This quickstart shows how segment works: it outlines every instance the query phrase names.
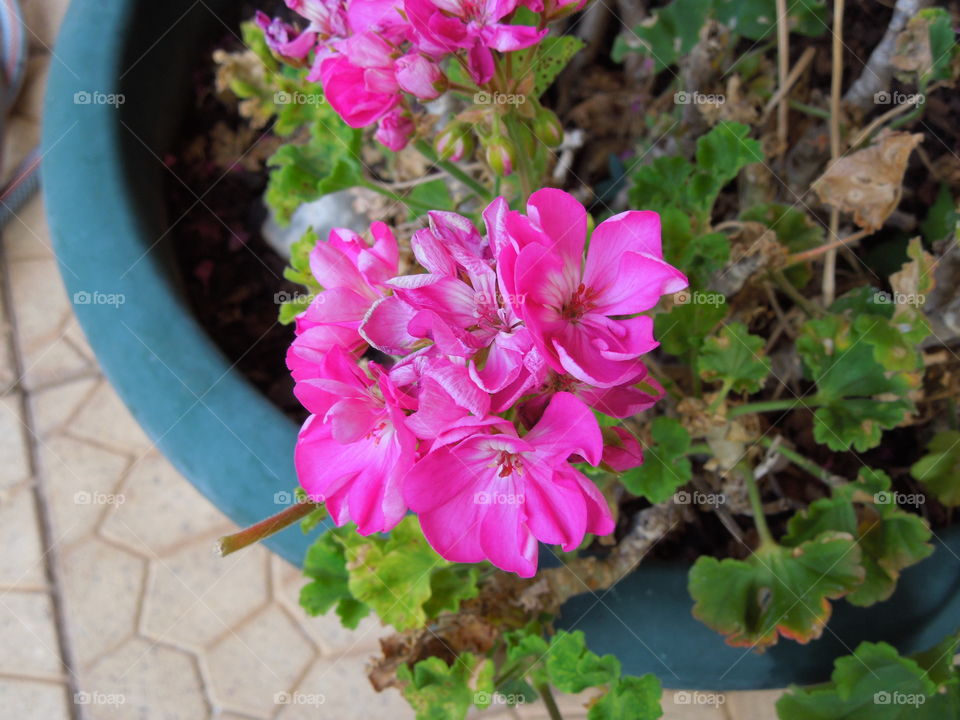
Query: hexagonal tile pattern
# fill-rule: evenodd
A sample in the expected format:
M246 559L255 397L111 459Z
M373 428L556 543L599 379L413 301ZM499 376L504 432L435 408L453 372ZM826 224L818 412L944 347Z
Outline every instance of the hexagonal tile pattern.
M45 589L47 585L45 565L35 503L32 488L22 486L16 490L6 493L0 504L0 546L3 550L0 554L0 588L27 589Z
M8 592L0 595L0 647L6 649L0 655L0 674L14 674L40 678L61 679L63 674L53 615L52 599L45 593L27 592Z

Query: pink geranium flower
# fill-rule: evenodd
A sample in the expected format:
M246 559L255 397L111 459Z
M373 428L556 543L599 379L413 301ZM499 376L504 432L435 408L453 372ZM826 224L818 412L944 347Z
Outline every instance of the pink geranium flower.
M386 147L394 152L398 152L406 147L415 130L415 125L412 119L401 110L394 109L379 120L375 138Z
M301 366L295 390L298 399L312 413L300 430L295 451L295 463L300 484L311 497L323 499L335 524L340 525L353 521L362 535L389 530L397 524L406 512L401 490L401 481L416 459L416 438L406 426L404 410L414 407L414 401L399 391L384 372L374 362L369 365L370 375L359 369L354 359L338 347L332 347L309 370Z
M373 304L384 295L387 280L397 273L400 249L392 232L382 221L371 224L372 246L359 235L348 229L334 229L329 235L328 240L318 242L310 254L311 272L324 290L317 295L308 307L297 319L296 327L298 335L291 349L301 348L313 356L336 344L352 352L364 348L365 342L358 332L362 320ZM293 352L288 362L297 363L297 354Z
M255 22L263 31L268 46L274 54L292 63L299 63L305 60L316 44L316 33L308 31L298 34L296 29L278 18L269 18L265 13L258 11L255 16Z
M583 259L587 225L585 208L572 196L560 190L546 189L531 194L526 216L516 211L505 214L505 232L513 242L504 244L497 261L511 272L500 271L507 295L524 297L519 311L537 346L554 369L597 387L619 386L644 371L639 357L657 346L652 334L653 318L637 314L652 308L662 295L673 293L687 286L687 277L662 259L659 215L648 211L629 211L602 222L592 233L585 263Z
M572 395L560 393L555 396L538 424L523 439L514 433L476 433L454 444L435 449L414 465L404 481L404 498L411 509L418 513L425 537L440 555L455 562L476 562L487 559L500 568L529 578L536 573L538 541L560 545L568 552L578 547L586 533L609 534L615 525L602 495L592 482L566 461L574 452L596 465L600 460L603 444L598 424L586 406Z
M464 49L468 50L468 66L473 80L479 84L485 83L492 77L494 70L493 50L504 52L519 50L535 45L548 31L527 26L506 24L499 22L516 9L519 0L404 0L404 6L410 22L417 34L420 49L437 57Z

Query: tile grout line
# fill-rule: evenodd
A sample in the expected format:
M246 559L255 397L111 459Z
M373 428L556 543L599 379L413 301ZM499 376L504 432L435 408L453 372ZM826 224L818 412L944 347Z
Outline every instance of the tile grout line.
M22 438L27 445L28 468L33 481L32 486L40 535L44 551L44 564L54 616L54 622L61 663L66 672L65 676L67 712L71 720L81 720L81 715L73 698L79 690L74 672L75 664L67 626L62 594L62 586L58 564L59 554L55 547L52 520L47 504L37 445L34 440L35 424L23 375L25 365L20 345L11 281L11 267L7 259L6 247L0 236L0 277L3 281L1 291L6 323L9 329L7 344L10 350L17 381L9 391L19 395L23 423L28 431Z

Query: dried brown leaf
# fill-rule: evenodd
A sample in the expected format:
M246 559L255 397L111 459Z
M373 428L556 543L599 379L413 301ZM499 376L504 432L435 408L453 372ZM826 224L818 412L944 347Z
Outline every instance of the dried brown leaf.
M839 159L814 183L813 187L822 202L844 212L853 213L855 224L871 232L878 230L898 205L902 194L902 182L910 154L923 138L922 134L886 130L879 135L873 144Z

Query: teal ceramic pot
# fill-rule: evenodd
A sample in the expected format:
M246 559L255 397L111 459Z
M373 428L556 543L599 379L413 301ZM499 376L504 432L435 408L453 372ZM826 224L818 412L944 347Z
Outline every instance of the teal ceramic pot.
M63 278L85 332L104 371L146 432L180 471L221 510L242 526L275 512L274 496L296 485L292 456L297 428L233 367L193 317L166 238L173 219L167 215L162 188L167 169L159 162L176 138L190 93L191 70L202 58L200 38L211 31L227 32L217 14L232 4L224 0L145 2L132 0L73 0L62 30L49 80L44 131L44 183L50 223ZM755 689L827 680L835 657L849 653L862 640L887 640L906 652L928 647L960 625L960 531L942 532L934 555L904 574L891 600L864 611L840 601L822 638L805 646L784 640L763 655L725 645L721 637L692 618L686 565L647 562L611 589L574 598L564 607L562 626L584 630L594 651L616 653L628 673L655 672L668 688ZM267 541L272 549L295 564L301 562L307 541L295 527ZM83 302L95 293L124 297L119 306ZM99 101L110 95L123 98L123 104Z

